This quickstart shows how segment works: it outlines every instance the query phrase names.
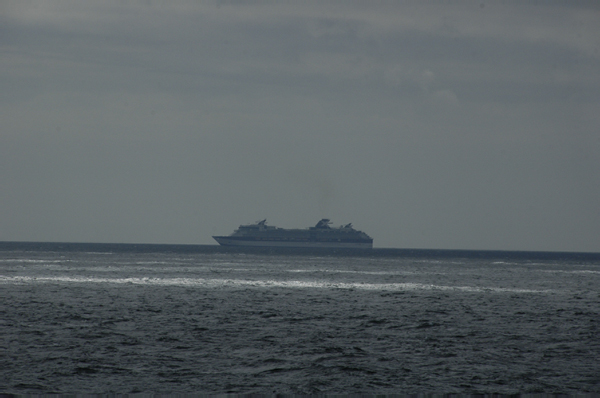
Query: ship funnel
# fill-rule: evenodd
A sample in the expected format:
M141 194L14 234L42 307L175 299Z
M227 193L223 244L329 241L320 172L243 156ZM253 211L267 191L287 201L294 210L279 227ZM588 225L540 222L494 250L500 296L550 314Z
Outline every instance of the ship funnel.
M322 219L316 224L315 228L329 228L329 224L331 224L331 221L328 219Z

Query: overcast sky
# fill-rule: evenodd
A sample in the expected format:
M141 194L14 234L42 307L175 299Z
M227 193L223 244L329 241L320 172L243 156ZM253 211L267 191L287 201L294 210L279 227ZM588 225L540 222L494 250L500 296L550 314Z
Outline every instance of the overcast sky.
M594 2L401 1L397 2L292 2L288 4L245 2L0 0L0 241L44 241L213 244L212 235L230 234L239 225L266 218L269 224L286 228L311 226L325 216L338 225L350 222L373 237L375 247L575 251L600 251L600 7Z

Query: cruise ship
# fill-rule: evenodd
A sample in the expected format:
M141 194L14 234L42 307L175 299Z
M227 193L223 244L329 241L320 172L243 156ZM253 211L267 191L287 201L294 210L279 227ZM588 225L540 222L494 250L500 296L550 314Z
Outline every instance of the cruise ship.
M302 229L285 229L266 225L266 219L253 224L242 225L229 236L212 236L221 246L267 247L321 248L336 248L369 249L373 247L373 239L364 232L356 230L349 224L338 227L331 227L330 219L322 219L313 227Z

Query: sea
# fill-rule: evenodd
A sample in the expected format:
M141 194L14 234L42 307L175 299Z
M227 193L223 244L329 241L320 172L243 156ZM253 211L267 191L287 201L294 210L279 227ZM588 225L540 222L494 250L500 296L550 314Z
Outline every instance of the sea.
M207 245L154 245L0 242L0 328L2 337L0 361L0 393L9 395L50 394L205 394L375 395L410 394L600 394L600 253L566 253L381 249L349 251L339 250L239 250Z

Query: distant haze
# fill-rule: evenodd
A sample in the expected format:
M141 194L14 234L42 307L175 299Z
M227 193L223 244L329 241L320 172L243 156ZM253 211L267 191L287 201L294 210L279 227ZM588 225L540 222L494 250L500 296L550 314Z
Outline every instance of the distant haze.
M1 1L0 5L0 241L44 241L215 244L210 235L230 233L240 224L263 219L278 227L309 227L325 216L336 225L349 223L373 236L375 247L576 251L600 251L600 8L596 2L415 2L302 2L287 4L253 2L137 1Z

